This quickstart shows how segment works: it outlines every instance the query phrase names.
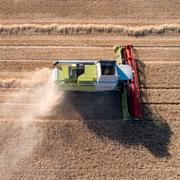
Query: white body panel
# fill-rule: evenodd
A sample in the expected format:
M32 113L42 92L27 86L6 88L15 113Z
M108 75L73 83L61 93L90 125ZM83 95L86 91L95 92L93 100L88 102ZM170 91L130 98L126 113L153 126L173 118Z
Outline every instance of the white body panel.
M56 68L55 67L52 71L52 80L54 83L57 79L58 81L59 74L59 70Z
M99 79L95 85L96 90L100 91L104 91L113 90L116 86L117 85L119 76L115 75L107 75L109 76L105 75L101 75Z

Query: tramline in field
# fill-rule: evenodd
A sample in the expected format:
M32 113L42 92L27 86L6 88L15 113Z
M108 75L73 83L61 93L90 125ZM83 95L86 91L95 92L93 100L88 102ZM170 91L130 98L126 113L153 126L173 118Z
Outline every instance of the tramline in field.
M54 67L52 73L52 78L55 83L63 90L77 91L107 91L116 90L120 92L121 96L123 115L123 119L141 119L142 117L140 97L140 91L138 78L138 74L136 62L132 44L124 47L119 46L115 46L114 50L117 55L116 60L96 60L98 61L90 60L58 60L54 62Z

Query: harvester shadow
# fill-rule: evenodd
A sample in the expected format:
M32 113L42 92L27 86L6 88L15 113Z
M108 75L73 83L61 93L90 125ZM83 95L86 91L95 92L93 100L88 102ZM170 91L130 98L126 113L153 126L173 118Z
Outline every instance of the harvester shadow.
M112 91L110 92L64 92L64 100L61 105L56 107L56 114L58 114L58 111L68 105L70 108L68 114L73 114L72 120L75 119L80 118L87 127L91 132L96 134L100 138L106 137L123 145L128 148L129 147L133 147L137 148L143 146L149 150L153 155L160 158L170 156L168 149L172 132L168 124L163 118L158 115L158 112L154 112L148 104L143 104L143 120L137 121L126 121L122 120L122 116L121 97L119 92ZM145 86L146 81L145 74L145 65L140 61L138 61L139 69L140 76L143 77L143 81L141 82L141 86ZM143 98L146 98L146 102L148 102L148 98L142 94Z
M170 156L168 150L168 146L170 142L171 132L169 125L162 119L156 118L154 114L152 119L152 113L151 109L146 105L143 110L146 116L148 113L148 118L146 117L140 121L126 121L122 120L121 108L120 103L120 96L117 92L95 93L85 93L73 92L69 92L65 93L65 97L66 103L71 103L73 109L78 112L81 116L82 121L86 124L87 128L98 136L102 138L107 137L112 140L116 141L123 145L127 147L136 146L143 146L148 149L151 153L157 157L163 157ZM108 97L114 104L104 102L104 97L107 101ZM92 105L84 105L83 102L89 103ZM102 104L96 103L101 100ZM102 96L103 93L105 97Z

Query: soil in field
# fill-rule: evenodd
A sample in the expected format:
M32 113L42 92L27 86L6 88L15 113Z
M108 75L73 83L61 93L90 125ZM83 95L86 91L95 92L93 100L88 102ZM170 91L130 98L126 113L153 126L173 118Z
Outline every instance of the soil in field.
M110 0L89 0L85 1L79 0L53 0L49 1L41 0L2 0L0 6L0 179L6 180L47 179L121 179L125 180L134 179L142 180L147 179L170 179L174 180L180 178L180 117L180 65L179 60L180 52L179 48L180 34L180 4L179 0L133 0ZM57 92L53 85L49 82L50 70L45 68L51 68L54 59L114 59L114 54L112 49L113 45L126 45L131 43L137 50L137 59L139 71L142 100L143 116L143 121L122 121L121 102L121 95L117 92L90 93L86 92Z

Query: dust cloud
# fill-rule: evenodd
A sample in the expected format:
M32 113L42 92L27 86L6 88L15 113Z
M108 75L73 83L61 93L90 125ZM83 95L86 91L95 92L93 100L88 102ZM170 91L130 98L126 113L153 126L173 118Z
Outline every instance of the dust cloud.
M20 90L17 92L15 92L12 98L7 99L0 111L2 117L10 124L10 128L3 129L4 133L4 137L0 137L5 141L5 144L0 151L0 177L7 177L4 179L9 179L18 164L21 160L25 159L33 153L38 144L40 144L43 138L43 131L37 127L37 122L41 117L49 115L54 106L58 103L59 104L64 94L58 90L51 80L51 69L43 69L31 73L27 73L27 76L20 82ZM5 119L7 115L8 119ZM21 108L18 106L21 105Z

